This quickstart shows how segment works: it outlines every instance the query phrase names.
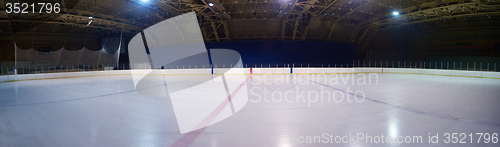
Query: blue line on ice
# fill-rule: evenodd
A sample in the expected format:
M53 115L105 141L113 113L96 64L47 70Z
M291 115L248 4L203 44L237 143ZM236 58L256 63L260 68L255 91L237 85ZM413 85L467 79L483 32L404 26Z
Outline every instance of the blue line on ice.
M104 97L108 96L121 94L128 93L136 91L135 89L133 90L131 90L114 93L108 94L99 95L95 96L81 98L65 100L55 101L44 102L36 103L23 104L15 105L0 105L0 107L10 107L25 106L36 105L47 104L60 103L64 102L77 101L81 100L97 98ZM153 88L161 86L165 86L166 84L162 85L152 87L144 88L145 89ZM170 84L172 84L183 82L181 80L180 82L175 82ZM142 90L144 89L139 89Z
M491 126L500 127L500 123L491 122L479 121L464 119L451 116L447 116L434 113L430 112L420 111L422 110L417 110L407 107L400 106L392 104L378 100L370 98L369 98L365 96L365 99L377 103L382 104L399 109L414 113L416 113L428 116L444 119L453 120L469 123ZM305 80L308 80L319 85L346 93L357 97L362 98L354 93L350 92L347 92L341 89L340 89L321 83L307 79Z

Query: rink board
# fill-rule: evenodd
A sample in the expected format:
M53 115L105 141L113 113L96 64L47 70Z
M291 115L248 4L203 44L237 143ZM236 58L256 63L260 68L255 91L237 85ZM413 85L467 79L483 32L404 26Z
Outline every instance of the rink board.
M247 75L252 74L256 75L281 74L339 74L362 73L389 73L412 74L434 75L441 76L473 77L478 78L487 78L500 79L500 72L480 71L449 70L435 69L402 68L234 68L230 70L222 68L203 68L201 69L165 69L159 70L160 75L203 75L212 74L219 75L223 74L227 75L236 74L243 74ZM126 75L131 75L132 70L115 70L113 71L97 71L75 72L48 73L38 74L30 74L6 75L0 76L0 82L9 82L30 80L56 79L86 77L103 76ZM150 71L150 69L146 69L145 71ZM142 70L133 70L137 72Z

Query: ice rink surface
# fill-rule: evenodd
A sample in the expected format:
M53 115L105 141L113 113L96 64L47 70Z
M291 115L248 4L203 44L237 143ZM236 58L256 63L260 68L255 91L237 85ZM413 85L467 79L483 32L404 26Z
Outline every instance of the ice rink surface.
M139 94L135 91L131 76L125 75L23 81L0 83L0 146L165 146L169 146L175 143L193 146L280 146L288 147L299 146L499 146L500 143L493 143L493 133L500 133L500 79L403 74L384 74L373 75L370 81L367 73L365 78L366 84L360 83L361 75L357 75L352 79L340 78L348 74L312 75L252 75L247 82L249 100L243 109L229 118L201 130L185 134L180 134L169 97L152 97ZM422 136L422 143L394 143L398 136ZM356 136L363 133L365 139L356 138L354 143L350 138L347 143L334 141L336 136ZM378 143L366 141L367 136L374 138L381 135L395 137L390 144L385 138ZM459 133L453 136L458 140L466 143L446 143L446 133ZM489 143L484 143L485 136L477 143L479 136L475 133L489 133ZM429 136L438 135L437 143L429 143ZM308 143L308 137L312 138L313 143ZM337 85L332 79L338 79Z

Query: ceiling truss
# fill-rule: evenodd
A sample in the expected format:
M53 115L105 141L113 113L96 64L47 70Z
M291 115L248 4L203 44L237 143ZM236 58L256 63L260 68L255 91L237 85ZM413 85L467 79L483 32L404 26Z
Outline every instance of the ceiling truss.
M492 28L499 28L500 0L153 0L149 3L143 3L138 0L80 0L73 9L63 8L60 14L47 13L37 14L12 14L0 13L0 23L10 23L14 25L21 23L64 25L78 26L83 29L92 28L96 34L105 30L118 31L134 35L140 31L156 23L175 16L189 12L195 11L198 17L203 36L207 42L216 42L236 40L306 40L343 42L357 44L363 49L377 31L390 29L410 33L430 31L439 31L455 29ZM356 29L348 30L347 35L342 35L345 26L351 26ZM396 17L391 13L395 11L400 12ZM55 32L51 29L54 34L65 34L62 32ZM0 8L6 11L3 3Z

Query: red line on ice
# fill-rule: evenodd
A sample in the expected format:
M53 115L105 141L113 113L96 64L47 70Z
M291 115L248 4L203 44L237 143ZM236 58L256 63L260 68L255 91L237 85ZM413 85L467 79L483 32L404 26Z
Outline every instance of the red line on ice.
M249 76L243 83L239 85L239 87L232 92L230 96L228 96L228 100L223 102L213 111L201 122L194 128L199 128L203 126L208 126L220 113L227 105L231 100L231 98L235 96L239 91L246 83L251 76ZM186 134L181 138L172 144L170 147L182 147L189 146L206 128L207 127L203 127L203 128L190 132Z

